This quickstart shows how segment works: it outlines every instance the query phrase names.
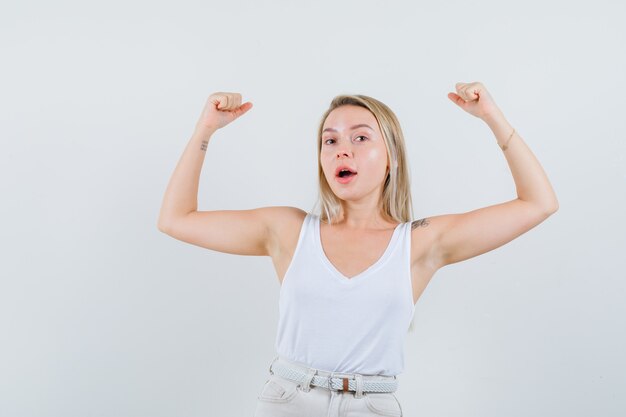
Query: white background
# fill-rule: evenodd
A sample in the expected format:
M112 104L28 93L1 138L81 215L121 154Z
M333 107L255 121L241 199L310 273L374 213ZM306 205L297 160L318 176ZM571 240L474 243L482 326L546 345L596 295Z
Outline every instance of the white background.
M505 159L487 124L456 107L446 96L457 82L481 81L542 164L556 192L561 209L547 221L499 249L439 270L417 304L414 332L407 334L405 367L397 393L406 416L450 417L617 416L626 415L626 239L625 82L626 8L621 2L467 1L430 2L354 1L99 2L39 1L3 2L0 12L0 218L2 222L0 274L0 415L79 417L251 416L274 352L279 284L270 259L218 253L178 241L157 230L158 215L165 188L209 94L217 91L240 92L254 109L212 137L200 179L199 210L237 209L290 204L311 212L317 197L316 133L319 119L335 94L369 94L390 106L401 121L409 155L415 218L467 211L516 198L515 187Z

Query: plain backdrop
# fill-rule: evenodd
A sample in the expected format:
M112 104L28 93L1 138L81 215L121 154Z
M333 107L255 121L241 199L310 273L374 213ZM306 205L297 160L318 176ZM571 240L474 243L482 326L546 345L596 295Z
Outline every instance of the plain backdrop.
M3 1L0 12L0 218L2 222L0 268L0 415L8 417L80 417L251 416L275 351L279 283L270 258L229 255L178 241L156 229L164 191L208 96L215 91L238 92L255 107L211 138L200 179L198 210L236 209L288 205L311 211L317 199L316 133L319 119L335 94L366 94L385 102L397 114L407 140L415 218L468 211L516 198L515 187L505 159L488 125L457 107L447 97L457 82L481 81L543 166L558 196L560 210L531 231L492 252L440 269L417 303L414 331L406 336L405 367L397 393L406 417L626 416L626 237L625 83L626 7L618 1L474 1L420 2L368 1L174 1L48 1Z

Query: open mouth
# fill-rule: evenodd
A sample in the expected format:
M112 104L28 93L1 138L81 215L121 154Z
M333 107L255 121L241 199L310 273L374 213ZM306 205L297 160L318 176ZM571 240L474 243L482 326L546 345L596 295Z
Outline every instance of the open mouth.
M348 169L343 169L337 173L336 177L336 181L342 184L346 184L352 181L357 175L357 173L352 171Z
M351 177L352 176L357 175L357 173L347 169L342 169L338 174L337 176L341 178Z

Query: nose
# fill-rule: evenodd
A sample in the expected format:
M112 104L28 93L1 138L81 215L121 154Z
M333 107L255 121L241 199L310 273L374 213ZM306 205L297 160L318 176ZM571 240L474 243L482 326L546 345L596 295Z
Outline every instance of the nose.
M348 157L352 156L352 152L351 147L347 140L343 142L340 142L343 144L338 145L336 149L336 153L337 159L339 159L343 157Z

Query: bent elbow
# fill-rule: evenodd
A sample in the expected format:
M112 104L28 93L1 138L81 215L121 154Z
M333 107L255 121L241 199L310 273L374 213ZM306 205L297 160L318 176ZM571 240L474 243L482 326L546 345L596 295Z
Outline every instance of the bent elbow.
M558 201L555 200L554 204L549 207L548 211L548 215L551 215L555 213L559 209L559 205Z
M169 226L161 222L158 222L157 225L157 229L161 232L166 233L164 234L169 234Z

